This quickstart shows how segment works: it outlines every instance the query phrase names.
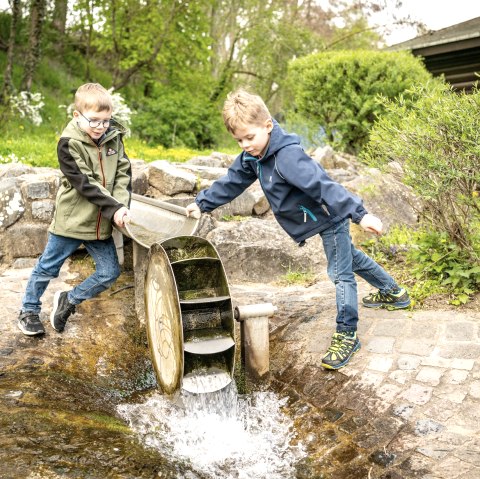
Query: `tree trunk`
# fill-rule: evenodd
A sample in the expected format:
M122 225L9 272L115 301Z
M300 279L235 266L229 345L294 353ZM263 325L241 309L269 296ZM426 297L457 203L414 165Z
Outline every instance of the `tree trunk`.
M8 98L14 89L12 81L12 75L14 55L16 40L17 28L20 22L21 12L21 0L11 0L12 15L10 29L8 46L6 67L4 73L4 78L2 91L0 97L0 103L6 104Z
M64 42L65 36L67 15L68 9L68 0L55 0L54 5L53 16L52 21L52 25L54 29L58 34L58 38L55 45L55 49L57 53L62 54L64 49Z
M30 92L35 71L40 59L40 49L42 29L46 11L46 0L32 0L31 5L30 14L29 42L22 86L22 90Z

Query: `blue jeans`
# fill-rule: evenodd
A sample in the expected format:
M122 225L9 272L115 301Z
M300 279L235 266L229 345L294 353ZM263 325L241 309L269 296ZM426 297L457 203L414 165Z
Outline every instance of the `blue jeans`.
M358 315L357 285L354 273L360 276L370 284L381 291L386 292L397 287L396 282L382 267L360 250L356 249L352 243L349 229L350 221L346 219L320 233L328 263L327 272L336 289L336 304L337 308L336 331L357 331Z
M32 271L22 302L22 312L29 311L39 314L41 310L41 297L52 279L58 277L61 268L67 258L77 250L82 243L87 251L94 259L96 266L95 272L81 283L68 292L68 301L76 305L99 294L113 284L120 274L120 269L113 237L106 240L93 240L89 241L65 237L49 233L46 247Z

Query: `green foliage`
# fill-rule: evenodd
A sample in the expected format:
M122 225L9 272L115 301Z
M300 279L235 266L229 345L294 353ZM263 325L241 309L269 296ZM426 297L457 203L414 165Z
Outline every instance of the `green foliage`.
M404 226L392 228L389 233L378 238L370 240L362 244L367 253L383 264L388 263L387 269L392 272L397 279L408 287L411 296L416 303L420 303L431 295L438 294L446 296L451 304L458 305L468 302L472 295L480 291L480 266L474 261L456 244L449 239L446 233L441 233L425 229L413 230Z
M312 284L315 279L315 274L310 271L300 271L292 270L290 266L286 273L280 277L279 284L290 285L308 285Z
M220 219L223 221L229 222L234 221L244 221L248 220L248 217L243 216L239 215L225 215Z
M433 281L451 293L453 297L451 304L457 305L466 303L472 294L480 290L480 267L478 263L472 264L471 258L454 243L450 241L445 233L430 232L422 235L418 238L417 248L409 250L409 260L413 267L412 272L416 280L424 281Z
M480 117L478 113L480 105L480 91L475 91L470 95L451 91L450 87L439 82L434 82L428 86L414 88L408 92L409 102L402 95L397 102L384 98L383 103L386 113L379 119L371 133L371 138L363 157L373 166L382 167L395 160L403 169L402 180L418 194L424 204L420 213L424 222L437 232L447 234L450 242L454 242L473 261L478 261L480 254L479 227L480 223Z
M223 128L220 113L212 105L205 96L188 92L162 89L154 99L146 99L137 109L137 113L132 122L132 129L139 136L152 144L161 144L167 147L183 146L200 149L209 148L215 144L218 132Z
M376 117L386 109L378 100L378 96L382 95L386 98L393 98L403 93L405 100L409 98L408 90L413 84L426 82L430 77L420 60L405 52L356 51L333 51L312 54L291 62L289 70L289 84L293 92L296 106L301 114L325 130L327 142L332 144L337 149L351 153L358 153L368 140L369 132Z

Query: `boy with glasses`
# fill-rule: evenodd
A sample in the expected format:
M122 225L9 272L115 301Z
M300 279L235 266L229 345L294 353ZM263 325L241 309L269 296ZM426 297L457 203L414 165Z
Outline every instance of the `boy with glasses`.
M399 287L391 276L373 260L353 246L349 232L350 219L368 231L380 234L383 228L380 219L368 213L359 199L329 177L320 165L303 151L297 135L286 133L272 117L262 99L243 90L229 94L223 108L223 119L226 127L243 151L236 159L225 176L214 182L211 187L199 193L195 202L187 206L187 215L211 211L237 197L258 178L276 219L285 231L301 246L312 236L320 233L328 263L327 273L335 285L337 310L336 329L329 348L322 359L322 367L329 369L338 369L346 365L360 346L357 331L358 315L356 274L380 290L363 299L363 305L372 308L400 309L409 307L410 299L406 290Z
M112 119L113 106L111 96L105 88L95 83L88 83L79 87L75 95L75 109L72 119L63 132L57 146L57 154L62 175L60 187L57 194L54 217L49 229L47 244L32 272L26 288L18 321L18 327L25 335L32 336L44 334L45 330L40 320L41 298L51 279L56 278L65 260L83 244L95 262L96 268L94 273L70 291L56 291L50 321L56 332L62 332L70 315L74 313L78 304L97 295L111 286L121 273L112 236L112 222L122 228L128 220L131 195L131 164L125 153L122 138L126 130Z

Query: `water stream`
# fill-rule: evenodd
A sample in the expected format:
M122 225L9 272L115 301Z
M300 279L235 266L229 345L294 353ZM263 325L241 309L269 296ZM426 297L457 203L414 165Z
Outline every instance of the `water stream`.
M239 479L287 479L295 477L295 465L305 454L303 447L292 443L295 433L292 420L281 412L286 400L281 400L274 392L258 392L247 395L238 395L233 382L226 389L206 394L191 394L186 392L175 402L155 392L150 394L144 402L136 404L121 404L116 410L126 421L144 445L159 451L161 455L174 461L182 460L186 462L191 470L210 478Z

